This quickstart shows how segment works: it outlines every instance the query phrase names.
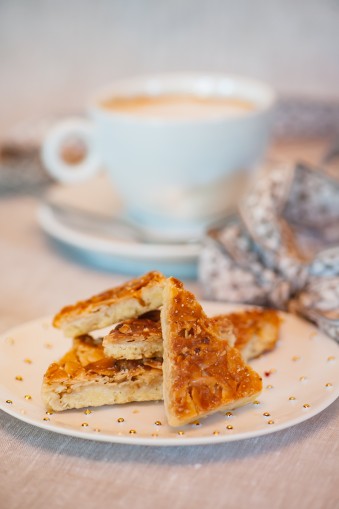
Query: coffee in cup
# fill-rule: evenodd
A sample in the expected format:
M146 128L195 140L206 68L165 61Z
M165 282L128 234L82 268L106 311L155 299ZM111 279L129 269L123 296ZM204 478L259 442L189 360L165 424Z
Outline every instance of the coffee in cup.
M118 97L114 96L103 100L100 105L104 108L114 113L127 114L145 118L155 118L176 120L213 119L222 117L226 115L240 115L255 109L255 104L247 100L235 97L231 98L225 97L213 97L184 94L180 95L178 94L168 95L155 96L145 95L126 97L122 96Z

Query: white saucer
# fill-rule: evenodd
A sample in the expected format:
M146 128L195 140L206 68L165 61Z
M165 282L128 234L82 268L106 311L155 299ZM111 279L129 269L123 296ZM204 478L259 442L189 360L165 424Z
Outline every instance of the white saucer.
M215 444L265 435L300 423L311 418L333 403L339 394L339 348L336 342L307 322L291 314L282 314L283 320L279 342L274 350L251 362L252 367L263 377L263 390L256 402L226 413L220 412L192 424L176 428L167 426L163 402L134 403L68 411L50 414L46 412L41 399L41 386L43 375L50 363L62 357L71 346L72 340L63 336L60 330L53 329L50 318L41 319L16 327L0 337L0 409L25 422L54 432L86 439L129 444L133 445L172 446L207 444ZM203 306L208 315L212 315L229 312L243 307L218 303L204 302ZM313 426L317 427L317 421L313 421Z
M38 213L38 221L43 230L59 245L65 253L77 258L77 260L111 271L133 274L138 274L152 270L159 270L168 275L172 275L183 278L195 278L197 261L201 246L197 243L168 244L164 243L146 243L92 232L78 229L72 224L68 224L60 219L51 206L45 203L39 206ZM62 205L78 207L87 212L94 212L95 214L116 215L121 211L121 203L106 176L102 175L85 183L67 187L56 185L48 191L47 200Z

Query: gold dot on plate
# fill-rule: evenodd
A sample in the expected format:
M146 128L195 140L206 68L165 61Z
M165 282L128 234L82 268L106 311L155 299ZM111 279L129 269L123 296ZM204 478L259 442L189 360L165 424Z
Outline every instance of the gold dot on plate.
M300 356L293 356L292 358L292 362L293 360L295 362L300 360Z
M269 412L265 412L264 411L263 416L268 417L270 416L270 413Z
M194 421L192 424L192 425L199 426L202 424L198 421Z
M8 404L13 404L13 401L9 399L7 399L6 402Z
M31 400L32 398L32 396L28 394L27 393L24 397L25 400Z
M233 428L233 426L232 425L228 425L225 427L229 430L232 430Z
M267 384L266 389L271 390L269 389L273 389L273 385L268 385Z
M88 427L88 423L86 422L84 422L80 425L83 427Z
M129 429L129 434L136 434L136 430L132 429L130 431Z
M213 435L217 436L218 434L219 436L220 432L216 430L214 432L213 430Z
M44 421L48 421L51 420L47 417L44 417L43 420Z
M99 432L102 430L99 428L93 428L93 431L95 432Z
M229 417L233 415L232 412L227 412L226 411L225 416Z
M8 338L7 339L7 343L11 345L14 345L15 343L15 342L14 338L10 337Z
M124 418L120 417L117 419L118 424L119 423L120 423L124 422Z
M181 430L176 433L181 436L184 435L184 431Z
M328 387L329 388L333 386L332 383L327 383L326 382L325 387Z
M297 399L293 396L290 396L289 399L291 401L293 401Z
M53 415L53 412L49 411L46 411L46 415Z
M307 404L307 403L302 406L305 408L310 408L310 404Z
M303 382L307 380L307 377L305 376L301 376L299 379L300 382Z
M25 358L24 361L26 364L32 364L32 360L29 358Z
M335 360L335 356L329 356L327 359L328 362L334 361Z
M156 420L154 424L157 426L161 426L162 425L161 421L157 420L157 422Z
M266 422L270 425L274 424L274 421L272 420L270 420Z
M92 413L93 412L89 409L86 409L84 412L85 415L88 415Z
M158 437L159 436L158 433L152 433L152 435L150 436L154 437Z
M260 403L260 401L256 400L254 401L253 402L254 405L259 405Z
M21 375L17 375L16 377L15 375L15 380L19 381L23 381L23 377Z

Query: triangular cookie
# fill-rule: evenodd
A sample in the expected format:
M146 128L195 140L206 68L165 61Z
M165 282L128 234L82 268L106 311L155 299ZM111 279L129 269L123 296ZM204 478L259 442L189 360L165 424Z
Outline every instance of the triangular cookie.
M84 301L80 301L73 305L64 307L54 318L53 323L54 326L63 330L64 334L69 337L76 337L130 318L136 317L146 312L159 308L162 303L162 298L163 286L165 279L161 273L154 271L135 279L129 281L124 284L94 296Z
M163 361L164 395L165 408L169 425L176 426L186 424L198 418L215 412L242 406L256 398L262 388L261 377L244 362L239 351L230 346L226 340L218 338L216 326L211 323L193 294L184 289L182 283L174 278L169 278L165 284L161 321L164 345Z
M113 357L116 359L138 359L158 357L162 357L163 348L163 344L160 320L160 311L156 310L142 315L138 318L129 319L117 324L113 330L103 338L103 346L106 357Z
M268 309L255 308L245 310L240 312L236 312L226 315L219 315L211 318L212 323L219 329L223 326L224 322L231 322L233 326L236 339L234 346L240 351L244 360L248 361L255 358L268 351L273 350L279 338L279 332L281 321L279 314L276 310Z
M57 362L50 365L44 376L42 388L42 397L46 407L54 411L95 406L126 403L134 401L149 401L162 399L162 372L161 359L125 360L119 360L105 357L100 339L96 340L88 335L73 339L73 347Z

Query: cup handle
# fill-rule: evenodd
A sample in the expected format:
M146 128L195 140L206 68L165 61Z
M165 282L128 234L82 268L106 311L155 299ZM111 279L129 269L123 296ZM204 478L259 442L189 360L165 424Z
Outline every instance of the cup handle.
M46 169L51 176L62 183L71 184L83 181L95 175L99 169L101 161L95 150L93 140L93 126L90 121L80 118L70 118L54 126L47 134L43 142L41 153L42 160ZM67 162L62 156L62 150L72 139L80 142L84 149L84 154L80 162Z

